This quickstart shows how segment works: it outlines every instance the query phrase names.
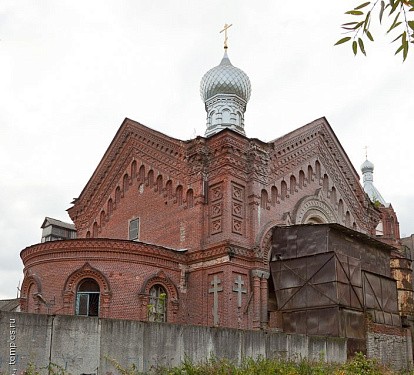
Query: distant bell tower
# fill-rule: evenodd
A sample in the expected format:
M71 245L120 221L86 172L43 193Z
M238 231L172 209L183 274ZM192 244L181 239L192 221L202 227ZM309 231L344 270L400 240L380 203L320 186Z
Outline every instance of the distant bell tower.
M207 120L205 136L208 137L226 128L231 129L241 134L245 135L244 126L244 115L251 92L251 86L249 78L242 70L232 65L228 57L227 52L228 47L227 42L227 30L231 25L225 24L224 28L219 32L224 32L225 37L224 44L224 55L219 65L211 69L203 76L200 86L200 91L201 97L205 104L205 108L207 113Z

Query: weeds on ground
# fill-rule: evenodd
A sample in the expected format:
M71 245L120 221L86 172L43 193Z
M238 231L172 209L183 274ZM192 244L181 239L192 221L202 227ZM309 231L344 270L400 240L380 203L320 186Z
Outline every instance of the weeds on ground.
M381 365L375 360L369 359L361 353L357 353L352 359L343 364L331 363L327 363L321 358L317 361L305 359L290 360L282 359L267 359L263 357L251 358L247 358L243 359L240 365L236 365L234 362L224 358L212 358L200 363L194 363L189 358L185 358L181 365L174 367L157 366L153 367L146 373L139 372L135 364L125 367L115 360L107 357L105 358L116 370L121 375L142 375L146 374L157 375L414 375L414 370L395 372ZM60 366L52 363L45 367L41 368L36 367L33 363L29 363L22 375L41 375L46 369L50 375L70 375ZM0 375L4 375L0 371Z

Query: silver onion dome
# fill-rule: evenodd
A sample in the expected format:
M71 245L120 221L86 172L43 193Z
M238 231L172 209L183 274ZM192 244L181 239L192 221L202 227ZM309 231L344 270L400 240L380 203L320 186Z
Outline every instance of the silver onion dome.
M200 88L201 97L204 102L207 114L206 129L205 136L209 137L225 129L229 129L239 133L245 136L244 125L244 115L251 92L251 86L249 78L242 70L232 65L227 55L227 48L225 47L224 55L219 65L206 72L201 81Z
M375 203L378 202L386 207L389 206L376 188L373 183L373 178L374 164L367 159L366 159L361 166L361 170L363 175L363 185L365 193L369 196L370 200Z
M244 100L246 103L249 101L251 92L251 84L248 76L240 69L232 65L229 59L226 50L220 64L206 72L201 81L200 88L200 95L204 102L205 102L217 94L232 94L237 96Z
M374 164L368 160L365 160L363 164L361 165L361 169L362 173L369 172L373 172L374 168Z

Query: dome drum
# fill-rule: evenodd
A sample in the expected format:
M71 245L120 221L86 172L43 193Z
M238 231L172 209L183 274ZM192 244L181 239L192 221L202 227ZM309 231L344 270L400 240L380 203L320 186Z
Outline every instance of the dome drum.
M207 121L207 127L205 135L207 137L216 133L226 128L229 128L241 134L245 135L244 128L244 113L246 106L246 102L233 95L216 95L207 102L206 101Z

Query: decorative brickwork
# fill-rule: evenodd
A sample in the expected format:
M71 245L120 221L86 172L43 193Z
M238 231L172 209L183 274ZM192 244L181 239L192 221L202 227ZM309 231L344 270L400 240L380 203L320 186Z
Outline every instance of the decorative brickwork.
M245 230L244 229L244 204L245 198L244 187L238 185L234 183L231 184L232 199L231 203L232 207L231 213L232 219L232 232L237 234L244 235Z
M219 183L214 185L209 188L209 195L211 200L210 225L210 234L215 235L213 234L221 233L223 229L222 227L223 213L223 183Z
M322 118L268 143L246 137L230 130L224 130L207 138L199 137L186 141L174 139L126 118L88 183L68 211L76 226L78 239L45 243L27 247L21 254L25 269L21 306L23 311L56 314L74 314L77 288L80 281L86 278L94 279L100 287L100 317L148 320L151 287L157 285L167 293L166 322L254 329L266 328L269 323L269 257L271 246L272 227L297 223L336 222L366 233L373 233L382 215L366 198L355 171L327 121ZM138 239L129 241L129 222L139 217ZM40 293L45 302L35 296Z

